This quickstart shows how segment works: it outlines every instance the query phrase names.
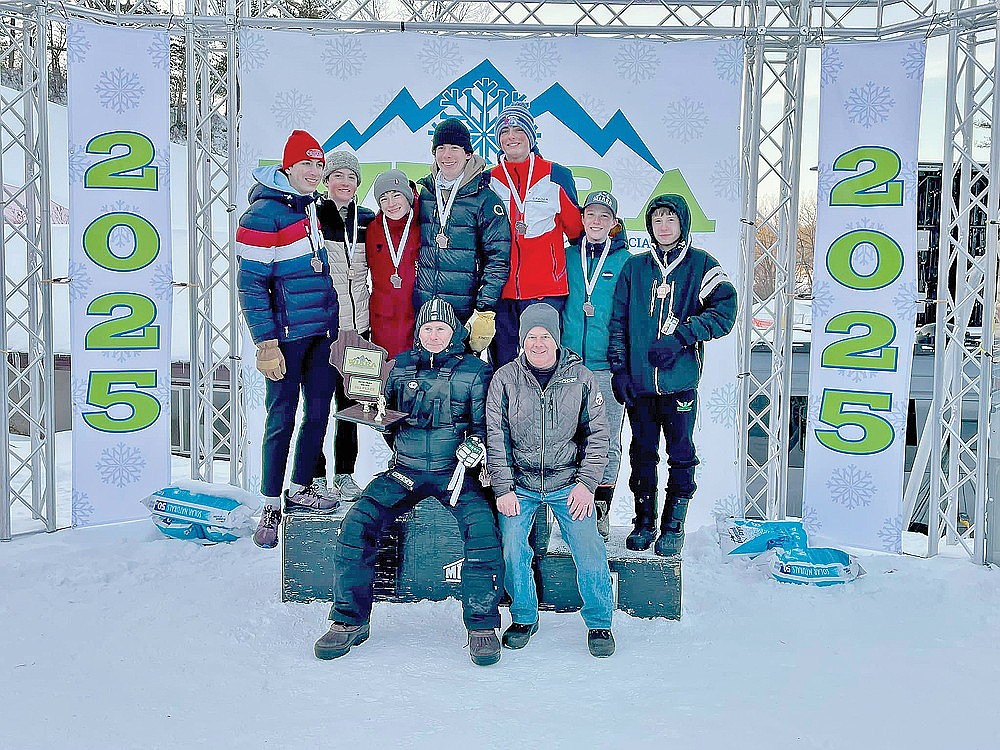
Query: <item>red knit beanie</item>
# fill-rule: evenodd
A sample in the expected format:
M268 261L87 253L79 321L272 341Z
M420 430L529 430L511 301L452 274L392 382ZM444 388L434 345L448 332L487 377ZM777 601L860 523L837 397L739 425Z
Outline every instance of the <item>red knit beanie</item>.
M284 170L301 161L316 159L322 162L324 161L324 153L317 140L307 132L303 130L294 130L289 137L284 147L281 168Z

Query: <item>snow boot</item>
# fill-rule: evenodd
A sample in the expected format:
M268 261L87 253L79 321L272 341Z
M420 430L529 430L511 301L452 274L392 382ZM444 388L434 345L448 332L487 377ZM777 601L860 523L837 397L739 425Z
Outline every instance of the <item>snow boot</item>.
M468 630L470 654L473 663L480 666L486 666L495 664L501 659L501 646L494 629Z
M314 649L315 656L322 660L330 660L346 655L353 646L361 645L368 639L370 632L370 624L366 622L361 625L353 625L337 622L332 622L328 632L321 637L315 644Z
M626 546L629 550L638 551L648 550L656 536L656 494L635 496L635 516L633 520L634 528L626 539Z
M587 642L590 653L596 657L610 657L615 651L615 641L611 629L589 629Z
M502 638L502 646L509 649L520 649L527 645L531 636L538 631L538 623L536 619L536 623L528 624L512 623L504 632Z
M278 542L278 530L281 520L281 508L265 505L262 511L259 523L253 535L253 540L256 546L263 549L272 549L276 547Z
M604 541L608 543L610 536L610 511L614 490L614 486L597 486L595 493L595 510L597 518L597 528Z
M684 523L691 498L685 497L677 497L667 496L660 524L661 533L655 544L654 553L660 556L669 556L679 554L684 544Z

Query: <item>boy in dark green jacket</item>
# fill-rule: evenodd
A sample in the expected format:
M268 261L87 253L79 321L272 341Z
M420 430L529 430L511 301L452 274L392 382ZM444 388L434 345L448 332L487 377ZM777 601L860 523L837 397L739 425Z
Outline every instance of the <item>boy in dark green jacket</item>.
M646 210L646 224L652 244L651 252L633 257L625 264L616 286L609 328L609 357L615 398L626 406L632 430L630 487L635 497L634 528L625 545L632 550L647 550L655 537L658 448L660 431L665 436L669 468L667 490L655 552L663 556L679 553L684 541L683 523L696 486L693 475L698 462L693 437L697 413L697 389L703 365L704 342L728 334L736 321L737 303L736 290L714 256L690 244L690 211L683 196L668 194L653 199Z

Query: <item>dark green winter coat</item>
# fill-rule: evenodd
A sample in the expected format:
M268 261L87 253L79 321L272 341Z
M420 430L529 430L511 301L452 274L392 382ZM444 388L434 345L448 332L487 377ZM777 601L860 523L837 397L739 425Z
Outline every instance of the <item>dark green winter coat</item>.
M456 198L446 228L449 241L447 248L440 248L435 239L441 227L435 195L436 164L431 174L418 181L421 242L414 293L414 308L418 309L431 298L439 297L452 305L459 320L465 323L474 310L493 310L509 277L511 236L509 219L503 204L490 187L490 174L482 171L486 165L481 157L472 155L461 178Z

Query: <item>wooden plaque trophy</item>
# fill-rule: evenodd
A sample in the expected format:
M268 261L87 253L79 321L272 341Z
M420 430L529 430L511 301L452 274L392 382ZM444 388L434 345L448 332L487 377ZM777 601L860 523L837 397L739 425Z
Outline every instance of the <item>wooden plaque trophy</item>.
M342 331L337 339L331 346L330 362L341 374L344 380L345 394L360 403L336 412L335 418L366 425L383 432L396 423L407 417L406 413L387 409L384 387L395 360L386 361L387 355L386 350L363 338L355 331Z

